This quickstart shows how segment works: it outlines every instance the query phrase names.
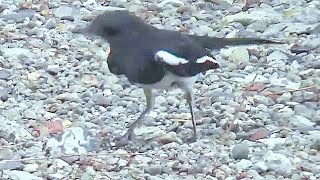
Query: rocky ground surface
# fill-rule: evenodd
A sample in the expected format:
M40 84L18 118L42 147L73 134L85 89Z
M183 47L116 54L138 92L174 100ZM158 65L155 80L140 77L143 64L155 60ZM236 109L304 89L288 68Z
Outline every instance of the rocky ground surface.
M0 0L0 178L7 179L35 180L40 179L147 179L151 180L164 179L229 179L295 179L320 179L320 35L320 0L248 0L245 5L243 1L221 0L155 0L139 1L113 0L109 1L99 0L42 0L36 1L26 0ZM178 90L160 92L156 100L156 107L146 118L142 127L136 130L137 137L134 143L122 148L114 148L114 138L123 134L133 120L137 118L145 106L145 99L141 89L128 83L125 78L112 75L108 70L106 62L108 47L107 42L97 39L89 39L82 35L71 33L73 29L86 23L95 15L107 10L128 9L158 28L173 29L194 34L224 37L260 37L285 41L285 45L244 46L227 48L213 52L222 65L221 69L209 72L201 77L196 85L196 113L199 135L199 140L194 143L185 143L186 138L192 135L189 111L182 92Z

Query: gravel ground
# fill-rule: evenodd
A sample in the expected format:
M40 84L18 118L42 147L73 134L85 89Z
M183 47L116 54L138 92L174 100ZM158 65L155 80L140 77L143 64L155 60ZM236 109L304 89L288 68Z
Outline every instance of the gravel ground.
M0 176L4 179L36 180L41 179L146 179L150 180L165 179L222 179L295 179L320 179L320 77L320 0L248 0L246 6L243 1L221 0L194 1L190 0L150 0L144 1L108 0L54 0L50 1L0 0L0 163ZM136 130L137 137L133 143L123 148L114 148L114 138L123 134L134 119L138 117L145 106L145 100L142 89L128 83L127 78L114 76L109 72L106 62L108 47L107 42L97 39L91 39L71 32L77 27L85 25L93 16L107 10L128 9L158 28L173 29L196 34L225 37L262 37L285 41L286 45L250 46L232 47L213 52L222 65L221 69L209 72L201 77L196 85L196 114L200 140L194 143L185 143L186 137L192 135L190 116L183 94L179 89L160 93L156 100L156 107L146 118L142 127Z

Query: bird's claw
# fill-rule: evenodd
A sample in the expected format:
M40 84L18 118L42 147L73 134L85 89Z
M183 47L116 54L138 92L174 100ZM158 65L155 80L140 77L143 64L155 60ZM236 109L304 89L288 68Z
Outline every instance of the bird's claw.
M187 139L187 142L192 143L197 141L197 137L195 133L192 137Z
M125 135L115 138L116 143L116 147L118 147L125 146L129 144L129 142L133 140L135 136L134 132L130 129L124 134Z

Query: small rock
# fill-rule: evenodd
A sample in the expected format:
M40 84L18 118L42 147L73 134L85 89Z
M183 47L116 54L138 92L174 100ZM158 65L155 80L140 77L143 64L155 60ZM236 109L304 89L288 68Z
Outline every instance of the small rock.
M259 174L263 173L267 172L268 168L268 167L265 162L258 162L254 164L253 163L252 169L253 169L259 173L261 173Z
M53 11L53 14L54 16L59 18L68 16L72 16L72 14L73 8L66 5L60 5L58 8Z
M97 77L93 74L86 74L82 76L81 81L85 83L86 85L91 86L98 86L99 82L97 79Z
M163 7L167 4L171 4L175 6L180 6L185 4L181 1L179 0L164 0L158 4L158 7Z
M275 171L281 175L286 176L292 173L292 172L294 168L292 162L289 158L282 154L276 153L274 153L270 151L265 155L265 160L267 167L271 170Z
M277 146L281 146L286 142L286 138L264 138L266 139L262 139L256 140L263 143L267 145L268 146L270 146L268 147L272 149L275 148Z
M10 71L3 69L1 70L0 71L0 79L3 80L8 80L8 78L12 75Z
M11 20L17 23L21 23L27 18L32 19L34 15L36 12L35 10L31 9L26 9L22 10L19 10L19 12L11 14L5 15L3 19L5 20L3 21L7 21Z
M130 96L137 98L144 97L144 93L142 89L140 88L136 88L138 89L135 89L130 92Z
M62 179L66 176L62 174L54 173L56 174L48 174L48 178L53 179Z
M167 101L165 97L161 96L157 96L155 100L156 104L163 105L167 103Z
M60 94L55 97L57 100L66 101L76 101L78 98L78 94L76 93L63 93L61 94Z
M65 167L69 167L70 165L66 162L60 159L56 159L53 161L53 166L54 164L55 168L60 169L64 169Z
M98 94L94 94L92 97L92 98L96 105L104 106L105 107L111 105L112 103L111 99L105 96L101 93L96 93Z
M38 170L39 166L38 164L26 164L23 169L25 171L32 173L32 172L36 172Z
M311 121L307 118L303 116L298 115L294 115L296 116L293 116L292 120L290 121L293 127L297 128L301 133L308 133L308 131L310 131L314 130L315 123Z
M297 104L299 105L294 106L294 111L296 115L299 115L309 119L313 119L311 118L315 117L316 113L316 110L313 109L301 104Z
M6 57L13 57L22 55L28 57L32 54L31 53L30 50L26 48L2 48L1 51L3 52L3 56Z
M28 74L27 75L27 79L30 81L36 81L42 76L37 72L33 72Z
M34 110L33 110L28 109L24 111L24 117L30 119L37 119L38 117L36 113L35 114Z
M54 138L49 139L46 144L46 148L49 149L54 152L69 154L76 154L74 153L81 154L86 153L89 151L96 151L99 146L97 148L96 144L98 141L96 135L90 132L79 127L74 127L70 128L61 135L61 136ZM95 146L94 148L91 146Z
M47 72L52 75L57 75L59 73L60 69L59 65L48 65L47 68Z
M22 179L39 180L42 180L42 178L41 178L29 173L29 172L20 171L16 170L12 170L12 171L5 172L4 174L5 174L11 178L9 179L16 179L21 180L19 179L23 180Z
M44 26L48 29L52 29L56 27L57 25L56 21L54 19L50 18L45 24Z
M12 161L14 162L0 162L0 171L8 170L19 169L23 168L24 165L20 162L16 161L17 162ZM0 151L0 153L2 153L1 157L0 155L1 159L6 159L8 158L4 158L3 155L4 152L2 151Z
M150 165L146 167L145 168L145 172L149 174L154 176L157 175L161 174L162 172L162 166L159 164L152 164L154 165Z
M168 104L172 105L177 104L179 104L179 101L176 97L172 96L168 96L166 99L168 103Z
M186 12L192 12L193 11L193 7L190 5L183 5L177 8L177 12L182 14Z
M231 62L241 63L245 63L249 62L249 53L247 49L247 48L242 47L238 47L233 50L228 58L228 60L233 61Z
M43 16L48 16L49 14L49 10L50 12L48 5L46 3L42 3L44 4L41 4L39 10L40 10L40 14Z
M320 150L320 140L318 140L316 141L310 145L310 148L315 150L319 152Z
M170 132L164 135L159 137L158 140L160 143L165 144L173 142L178 142L176 143L182 144L183 141L178 137L177 138L177 134L174 132Z
M238 163L237 162L235 166L238 171L246 170L247 169L252 166L252 162L249 160L244 159L240 160Z
M234 159L248 159L249 153L249 148L247 144L243 143L242 144L238 144L233 147L232 151L232 155Z

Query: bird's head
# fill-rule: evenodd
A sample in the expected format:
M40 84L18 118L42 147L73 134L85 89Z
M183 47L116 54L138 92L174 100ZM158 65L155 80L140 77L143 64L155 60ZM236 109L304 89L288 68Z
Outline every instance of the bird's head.
M137 31L138 31L147 25L139 18L130 13L130 12L122 10L117 10L115 11L107 11L104 13L94 18L89 25L85 29L85 33L99 36L108 40L111 38L115 37L126 32Z

